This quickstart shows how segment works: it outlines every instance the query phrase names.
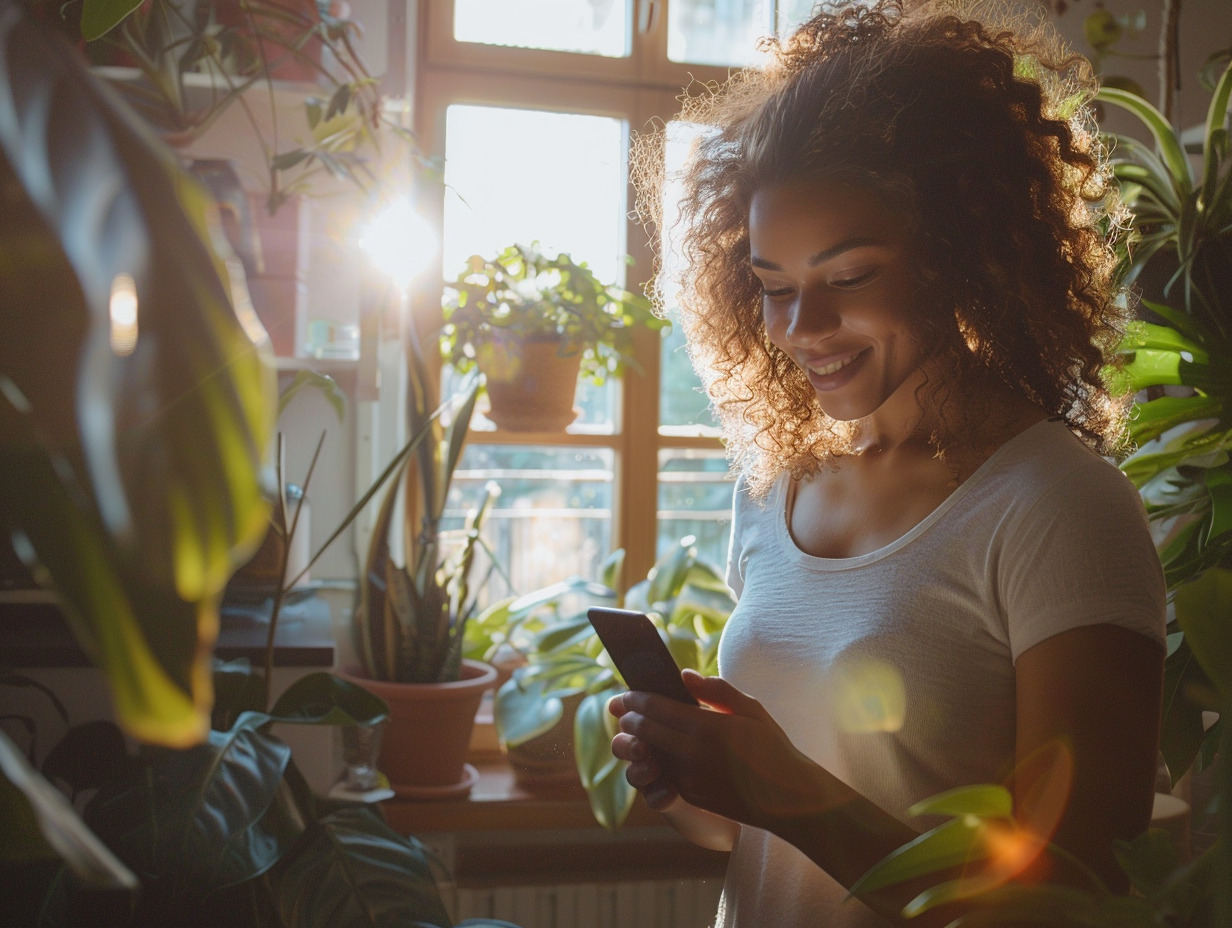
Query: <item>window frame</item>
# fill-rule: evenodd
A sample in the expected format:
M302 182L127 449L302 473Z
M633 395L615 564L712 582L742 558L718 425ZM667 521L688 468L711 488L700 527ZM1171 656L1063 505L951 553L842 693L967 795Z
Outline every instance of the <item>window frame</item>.
M454 0L433 1L419 6L419 48L415 68L414 130L424 151L443 164L446 114L450 105L502 106L623 119L626 128L624 162L627 171L629 134L678 113L680 91L694 81L723 81L731 72L726 68L667 62L667 9L663 0L633 0L634 25L632 55L622 59L549 51L511 48L456 41L452 36ZM722 450L718 434L691 433L681 428L659 429L661 340L657 332L636 332L635 356L641 370L619 379L616 421L612 433L572 432L546 434L485 431L470 440L490 444L562 447L583 445L611 448L615 455L611 549L625 548L625 577L644 577L656 559L660 450ZM425 338L440 325L440 287L426 282L445 279L439 258L410 296L413 323ZM630 217L624 228L625 250L632 260L624 284L634 290L652 280L655 246L643 228ZM444 189L437 183L424 183L419 191L419 208L438 229L443 229ZM632 186L626 185L625 215L630 216L634 207Z

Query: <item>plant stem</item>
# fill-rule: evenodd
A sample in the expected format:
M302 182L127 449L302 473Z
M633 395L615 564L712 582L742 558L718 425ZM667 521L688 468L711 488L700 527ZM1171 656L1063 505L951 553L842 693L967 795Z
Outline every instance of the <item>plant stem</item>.
M1173 122L1174 92L1179 84L1179 57L1178 53L1179 21L1181 9L1181 0L1164 0L1161 15L1162 19L1159 37L1159 109L1170 123Z
M276 573L277 579L268 626L266 645L264 651L264 670L262 710L268 713L271 703L272 679L274 660L274 647L277 623L286 588L285 579L290 549L291 535L287 530L288 522L286 518L284 473L283 465L285 445L284 438L281 432L277 435L276 478L278 517L283 528L282 533L283 544ZM302 497L297 506L296 519L298 518L298 506L302 506Z

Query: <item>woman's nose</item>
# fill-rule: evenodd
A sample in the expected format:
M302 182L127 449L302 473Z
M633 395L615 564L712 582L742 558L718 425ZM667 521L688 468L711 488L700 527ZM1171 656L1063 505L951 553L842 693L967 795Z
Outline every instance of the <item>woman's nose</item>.
M816 291L805 290L800 293L790 309L786 330L786 338L793 344L804 344L828 337L836 332L841 324L841 317L832 304Z

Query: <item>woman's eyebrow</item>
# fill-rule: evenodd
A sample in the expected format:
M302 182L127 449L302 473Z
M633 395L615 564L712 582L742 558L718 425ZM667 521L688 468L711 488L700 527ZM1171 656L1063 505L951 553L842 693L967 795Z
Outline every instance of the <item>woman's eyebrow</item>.
M881 246L885 244L882 240L865 237L853 237L821 251L809 257L807 262L810 267L814 267L850 250L861 247L874 246ZM752 266L770 271L781 271L782 267L775 263L752 255L750 261Z

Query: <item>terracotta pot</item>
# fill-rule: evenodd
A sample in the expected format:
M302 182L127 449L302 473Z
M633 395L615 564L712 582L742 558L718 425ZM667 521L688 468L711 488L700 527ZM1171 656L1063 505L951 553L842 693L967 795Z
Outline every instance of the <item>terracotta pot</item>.
M464 659L460 679L455 682L432 684L414 684L379 681L360 676L356 668L349 668L341 674L386 701L390 708L390 718L381 743L378 767L388 778L395 793L406 798L448 798L466 795L475 781L475 770L465 762L475 716L485 691L496 682L496 669L483 662Z
M580 351L563 352L559 339L503 339L482 345L477 351L476 362L485 376L490 409L487 416L500 428L512 431L561 431L576 419L579 412L574 406L581 355Z

